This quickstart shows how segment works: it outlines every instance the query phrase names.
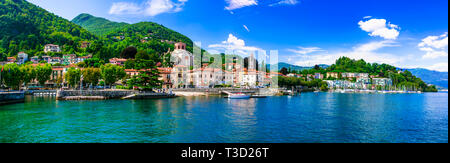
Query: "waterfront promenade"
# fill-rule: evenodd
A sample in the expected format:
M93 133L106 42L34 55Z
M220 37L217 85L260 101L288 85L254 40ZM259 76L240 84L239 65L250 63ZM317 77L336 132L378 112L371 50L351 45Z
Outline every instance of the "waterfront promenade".
M157 98L170 98L175 97L175 95L167 93L142 92L138 91L130 90L82 90L84 91L76 90L61 90L56 92L56 99L59 100L96 100L117 99L136 99Z

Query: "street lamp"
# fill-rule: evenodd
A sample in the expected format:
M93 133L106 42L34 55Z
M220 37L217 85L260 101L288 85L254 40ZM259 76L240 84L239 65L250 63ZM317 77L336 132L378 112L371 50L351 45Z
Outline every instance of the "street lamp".
M83 82L82 84L83 80L83 75L81 75L80 80L81 81L80 88L80 96L82 96L82 91L83 87L82 89L83 85Z

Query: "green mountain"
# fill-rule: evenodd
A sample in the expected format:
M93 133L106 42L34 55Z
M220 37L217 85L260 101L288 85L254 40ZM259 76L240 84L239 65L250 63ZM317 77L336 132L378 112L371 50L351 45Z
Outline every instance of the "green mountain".
M408 69L412 74L422 79L424 82L438 86L441 88L446 89L448 89L448 72L441 72L424 69L420 68L415 68L417 69Z
M35 5L24 0L0 0L0 53L3 56L14 56L20 51L24 51L29 54L42 53L44 44L55 44L60 45L63 51L70 52L75 52L80 50L78 48L81 41L98 39L97 37L81 27L65 19L51 13Z
M106 38L111 39L116 42L121 42L123 41L128 42L134 45L141 43L154 41L157 42L165 42L170 44L174 42L183 42L187 44L187 49L192 52L193 43L191 39L175 31L156 23L150 22L142 22L134 24L120 23L114 22L103 18L97 17L87 14L81 14L75 18L71 21L81 26L91 32L95 34Z
M278 63L278 65L272 65L274 66L278 66L278 71L282 69L284 67L293 71L296 70L294 71L299 71L308 70L313 68L315 67L310 67L300 66L294 65L287 63L283 62L279 62L281 63ZM322 64L318 65L318 66L325 69L329 67L330 66L323 64Z
M122 28L129 25L128 23L119 23L110 21L104 18L96 17L93 16L89 14L84 13L79 15L72 20L72 22L81 26L85 29L98 36L103 36L118 28Z

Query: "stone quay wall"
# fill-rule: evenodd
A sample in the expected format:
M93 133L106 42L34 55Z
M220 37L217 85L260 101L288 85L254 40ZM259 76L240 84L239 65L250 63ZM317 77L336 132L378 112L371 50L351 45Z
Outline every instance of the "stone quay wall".
M219 95L224 94L224 92L238 93L239 92L250 94L268 94L265 92L270 92L271 90L272 89L258 88L243 89L237 88L188 88L184 89L175 89L172 91L176 94L194 94L199 93L197 94L212 95Z
M70 97L79 97L88 96L99 97L103 97L106 99L120 99L120 98L139 93L138 91L126 90L82 90L84 91L76 90L61 90L63 91L58 91L56 96L58 100L63 100L67 98L70 99Z
M25 96L24 92L0 92L0 105L9 104L15 103L24 102Z

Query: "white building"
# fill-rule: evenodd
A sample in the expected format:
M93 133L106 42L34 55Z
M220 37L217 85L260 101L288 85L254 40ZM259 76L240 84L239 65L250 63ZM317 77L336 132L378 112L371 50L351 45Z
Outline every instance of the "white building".
M23 64L28 61L28 54L27 54L24 52L19 52L18 55L17 60L18 58L18 62L17 63L19 64Z
M48 44L44 46L44 51L45 53L52 52L61 52L59 45L49 44Z
M369 74L367 73L342 73L342 77L345 78L369 78Z
M186 49L186 44L181 42L177 43L175 43L175 49L171 54L171 62L173 62L175 67L175 65L178 65L185 66L189 68L193 67L194 65L194 55L188 51Z
M387 78L373 78L372 80L374 85L383 86L389 86L393 85L393 83L391 79Z

